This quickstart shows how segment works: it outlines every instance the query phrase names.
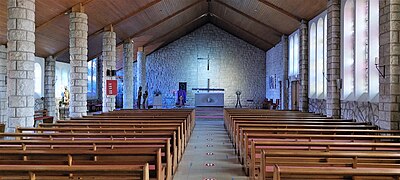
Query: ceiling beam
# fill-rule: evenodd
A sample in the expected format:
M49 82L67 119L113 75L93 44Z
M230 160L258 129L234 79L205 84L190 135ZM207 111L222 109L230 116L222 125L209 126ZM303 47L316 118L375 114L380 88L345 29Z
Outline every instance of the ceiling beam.
M190 21L185 23L185 24L178 26L171 30L166 33L163 34L157 37L150 40L150 41L143 45L145 47L160 40L161 39L162 39L169 36L169 35L174 33L183 28L190 25L195 22L196 22L204 17L205 17L209 14L207 13L206 13Z
M279 7L271 3L266 0L260 0L258 1L277 11L289 17L294 20L299 21L297 22L301 22L302 18L299 17Z
M216 2L228 8L229 9L230 9L239 14L253 21L258 23L259 24L260 24L265 27L272 30L273 31L279 35L277 36L280 36L284 34L284 33L273 27L260 21L261 20L256 19L253 17L233 7L219 0L213 0Z
M105 27L107 27L111 25L114 26L140 13L150 7L162 1L163 0L155 0L151 2L146 4L146 5L137 10L134 11L130 13L126 16L98 30L93 33L91 33L88 37L88 39L103 32L104 32ZM56 57L67 52L69 48L69 47L66 48L54 54L53 56ZM88 0L91 1L93 0Z
M276 45L272 43L266 40L265 40L257 35L237 25L232 23L232 22L229 21L224 19L224 18L218 16L218 15L211 13L211 16L216 18L238 29L239 29L244 32L258 39L271 46L272 46Z
M51 23L51 22L60 17L70 13L72 11L72 7L68 9L53 17L49 20L41 24L36 26L36 31L39 31L40 29L45 27ZM75 4L73 7L74 7L80 4L83 6L89 3L94 0L87 0L82 3Z

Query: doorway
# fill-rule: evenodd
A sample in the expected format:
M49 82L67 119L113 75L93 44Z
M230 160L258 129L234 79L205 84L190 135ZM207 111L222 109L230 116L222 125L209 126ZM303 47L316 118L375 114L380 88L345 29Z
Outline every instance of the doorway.
M292 81L291 84L291 109L293 110L297 110L299 109L298 105L299 99L299 81Z

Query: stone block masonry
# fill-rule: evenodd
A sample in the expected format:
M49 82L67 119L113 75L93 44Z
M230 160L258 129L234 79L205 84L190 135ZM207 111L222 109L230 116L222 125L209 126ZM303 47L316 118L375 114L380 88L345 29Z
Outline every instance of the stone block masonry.
M253 100L260 103L265 97L265 52L226 32L211 24L207 24L147 56L146 68L147 70L147 80L149 87L149 104L151 104L153 99L153 93L156 89L161 91L164 105L173 105L176 101L176 92L178 89L179 82L187 82L187 104L193 106L195 93L191 88L207 88L207 80L210 79L210 88L221 88L225 89L224 104L229 107L234 107L236 102L236 97L235 93L238 89L242 92L241 97L241 102L243 106L249 106L251 102L247 102L247 100ZM209 62L206 60L209 56Z
M133 55L133 43L129 40L123 43L123 61L124 65L123 70L124 71L123 80L123 108L126 109L133 109L134 105L134 87L133 83L134 81L134 77L133 72L134 74L133 67L134 58Z
M400 100L400 84L399 80L400 76L399 66L400 52L400 43L399 39L400 31L400 20L398 16L400 12L400 0L381 0L379 3L379 12L380 16L379 21L380 26L379 51L379 66L383 66L385 69L385 78L380 76L379 82L380 86L379 93L379 126L384 129L393 129L397 130L400 129L400 110L399 106Z
M309 108L308 90L309 76L308 77L309 71L309 64L308 57L309 53L308 44L308 29L307 22L303 21L302 22L300 26L300 63L299 61L300 67L299 66L300 74L300 79L299 100L299 110L303 112L308 112Z
M8 52L7 79L8 114L7 131L13 131L17 126L26 127L30 127L33 125L34 105L34 70L35 36L35 0L8 0L8 13L7 32L8 44L7 42Z
M56 116L55 87L55 61L57 60L50 56L51 57L46 58L45 63L45 68L44 89L44 108L47 109L49 117L50 116L56 117L54 116Z
M107 95L107 86L106 81L109 80L116 80L116 76L107 76L106 74L107 70L116 70L116 33L111 31L108 31L103 33L103 47L102 52L103 62L102 60L103 66L103 101L102 105L103 105L102 111L105 112L109 112L114 110L116 104L115 95Z
M336 83L339 78L340 80L340 39L341 35L340 30L340 12L341 0L328 0L327 21L327 75L328 79L327 96L327 102L326 100L327 108L327 116L332 117L340 118L340 112L341 114L340 106L341 108L340 101L340 91Z
M7 77L7 48L4 46L6 45L0 45L0 123L6 124L6 127L8 127L7 122L8 124L8 104L6 79Z
M70 37L70 60L71 72L70 77L71 83L70 92L70 96L69 117L81 117L87 115L87 77L88 73L87 66L87 55L88 51L87 47L88 27L88 18L86 14L81 12L71 12L69 16L70 16ZM77 78L82 77L84 78Z
M267 50L266 57L266 98L275 100L280 98L280 108L283 109L287 107L289 98L288 97L288 90L286 87L286 80L288 77L288 55L287 57L288 52L287 50L288 46L287 37L283 36L280 42L268 51Z

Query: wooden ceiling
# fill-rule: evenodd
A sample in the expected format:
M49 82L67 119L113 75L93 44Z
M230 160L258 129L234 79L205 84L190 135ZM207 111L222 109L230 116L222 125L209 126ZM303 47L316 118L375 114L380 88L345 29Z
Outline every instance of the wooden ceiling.
M265 51L277 44L283 34L288 35L297 29L302 19L309 20L326 9L327 0L36 0L36 56L45 57L52 55L57 57L59 61L69 62L68 44L69 40L69 19L68 14L73 6L82 3L89 19L89 44L89 60L101 54L103 29L112 24L117 35L117 44L121 45L124 40L132 40L136 49L143 45L146 55L187 34L207 23L211 23ZM0 44L7 44L7 0L0 0ZM118 47L118 60L122 55L122 47Z

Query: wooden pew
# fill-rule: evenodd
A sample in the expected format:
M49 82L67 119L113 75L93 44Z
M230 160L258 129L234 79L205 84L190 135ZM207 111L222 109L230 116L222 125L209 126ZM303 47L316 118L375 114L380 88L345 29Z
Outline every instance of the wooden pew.
M321 179L347 179L378 180L376 179L383 180L399 180L400 175L400 171L397 169L377 168L351 169L347 169L329 168L329 169L322 167L305 168L293 167L282 167L275 165L272 180L292 179L299 180L305 179L304 180L316 179L320 180Z
M168 144L169 140L161 139L137 139L115 140L95 140L91 139L83 140L58 140L60 139L52 140L45 140L6 140L0 141L0 151L16 151L23 150L21 151L34 150L41 150L46 152L56 150L62 151L63 150L72 153L78 150L102 151L107 150L114 150L118 151L138 149L139 152L140 149L153 148L161 149L164 154L163 162L166 164L167 179L170 179L172 176L173 167L176 171L177 165L172 166L172 157L170 153Z
M7 179L28 179L32 180L41 179L92 179L105 180L110 179L130 180L134 179L141 180L149 180L149 164L147 163L143 165L110 165L106 166L100 165L78 165L74 166L62 165L54 166L56 165L0 165L0 177Z
M400 166L400 152L376 152L354 151L329 152L317 151L282 150L278 151L270 150L262 150L261 163L260 179L266 179L272 177L272 166L277 165L281 167L299 167L304 168L306 167L311 169L315 167L326 167L325 171L338 168L339 169L348 169L371 168L392 168L398 169ZM253 176L254 179L259 177ZM322 178L321 176L318 177Z
M145 133L170 132L174 132L178 135L176 140L177 144L177 155L179 162L184 152L184 151L182 143L183 141L181 136L181 132L180 127L176 126L177 127L157 127L151 126L153 127L133 128L80 128L24 128L20 127L16 129L16 133L31 132L41 133L45 132L54 133L54 132L63 133L116 133L120 132L129 133Z
M269 122L263 123L236 123L236 126L232 136L234 141L233 141L235 146L240 145L240 140L244 140L242 138L241 129L244 128L266 128L287 129L338 129L377 129L377 127L376 126L361 124L353 123L355 124L335 124L315 123L311 123L311 124L307 122L289 123L267 123Z
M254 176L255 172L253 170L257 168L257 156L259 154L261 154L262 150L296 150L319 151L352 151L350 150L357 151L369 151L400 152L400 143L377 143L369 142L371 143L365 142L361 143L341 142L334 142L330 141L326 142L298 142L276 141L251 141L251 156L250 154L252 160L250 164L250 174Z
M320 141L325 142L329 141L346 142L365 142L370 141L371 143L376 142L397 142L400 140L400 136L395 136L373 135L327 135L305 134L249 134L245 133L245 145L248 145L243 147L244 153L240 157L247 173L250 166L254 167L257 162L259 162L259 158L257 158L258 155L256 150L252 150L251 141L284 141L288 143L295 142L318 142ZM255 153L253 154L249 152Z
M0 165L66 165L70 166L81 165L133 165L139 165L147 163L154 165L154 167L150 169L150 176L156 177L158 180L162 180L166 179L166 165L162 165L162 159L161 148L141 147L136 148L132 147L128 149L101 149L94 151L95 150L81 149L77 147L73 149L52 149L42 150L44 149L36 150L30 150L0 149Z
M177 132L180 133L177 137L182 139L181 145L182 143L182 148L183 152L186 146L186 142L187 136L186 138L187 131L185 134L183 123L171 123L167 122L161 123L137 123L139 122L133 123L135 122L127 123L118 123L110 121L110 122L98 124L99 123L61 123L49 124L45 123L39 125L39 128L135 128L156 127L180 127Z
M299 129L301 128L295 129L287 129L267 128L241 128L239 134L239 136L237 140L238 145L236 148L236 150L239 155L244 152L243 143L244 145L244 134L247 133L254 133L275 134L310 134L341 135L400 135L400 131L394 130L381 130L359 129Z
M72 141L93 141L91 142L98 141L108 140L115 141L132 141L136 140L145 141L150 140L150 143L155 142L151 140L158 140L165 141L165 153L163 149L163 151L166 155L166 157L171 156L171 160L169 160L173 167L175 172L178 162L177 154L178 152L176 142L171 143L171 139L176 139L170 137L175 137L175 133L171 132L161 132L159 133L0 133L0 137L5 137L8 139L12 139L14 138L18 140L50 140L55 141L53 140Z

